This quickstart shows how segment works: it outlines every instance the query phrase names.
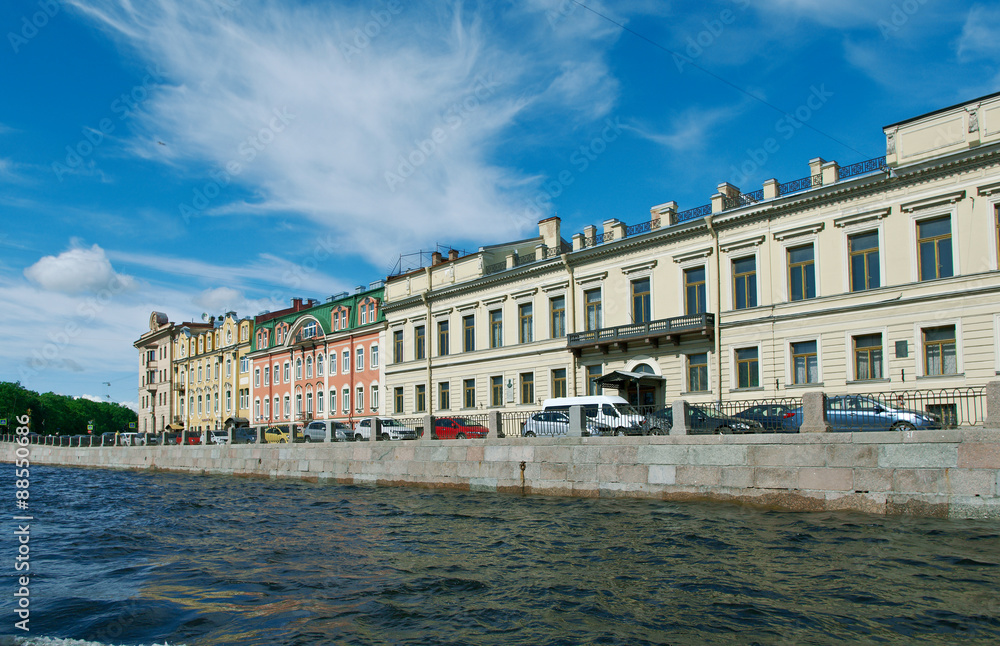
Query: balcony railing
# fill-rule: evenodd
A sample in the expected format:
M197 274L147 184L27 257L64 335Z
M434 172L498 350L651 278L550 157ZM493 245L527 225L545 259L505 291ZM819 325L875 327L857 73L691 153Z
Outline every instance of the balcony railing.
M710 335L714 326L714 315L709 313L656 320L647 322L573 333L569 334L567 340L568 348L572 349L587 346L598 346L634 340L654 340L665 337L679 337L681 333L700 332Z
M839 179L842 180L854 177L875 171L883 171L887 169L886 160L885 155L843 167L839 169Z
M763 189L758 190L750 193L741 193L735 197L723 196L724 209L727 210L753 205L763 201Z
M814 175L778 185L778 195L782 196L806 190L815 187L822 186L822 174Z
M701 206L677 213L676 219L678 223L684 222L704 217L711 214L712 210L711 204Z

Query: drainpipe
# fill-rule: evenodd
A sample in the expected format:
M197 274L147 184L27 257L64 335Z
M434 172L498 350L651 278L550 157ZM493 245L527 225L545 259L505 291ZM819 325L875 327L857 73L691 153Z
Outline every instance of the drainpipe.
M562 256L562 261L568 276L567 301L566 306L567 319L566 334L568 341L568 336L576 331L576 318L574 274L573 267L569 264L568 254L564 253ZM568 386L568 394L572 392L572 396L578 396L577 387L577 373L578 367L575 353L571 351L571 359L570 382Z
M714 318L714 348L717 365L713 381L718 397L719 410L721 410L722 402L722 391L721 380L722 366L721 343L721 263L718 233L713 225L713 215L707 215L704 220L714 242L715 270L715 295L716 310Z

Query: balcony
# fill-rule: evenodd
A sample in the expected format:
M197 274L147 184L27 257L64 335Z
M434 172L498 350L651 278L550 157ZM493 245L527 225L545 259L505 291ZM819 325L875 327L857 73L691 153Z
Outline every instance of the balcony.
M714 336L714 315L709 313L696 315L684 316L651 321L644 323L619 326L569 334L567 340L567 348L578 357L586 349L595 349L607 354L611 346L626 352L630 344L658 347L663 340L679 346L682 335L695 335L710 339Z

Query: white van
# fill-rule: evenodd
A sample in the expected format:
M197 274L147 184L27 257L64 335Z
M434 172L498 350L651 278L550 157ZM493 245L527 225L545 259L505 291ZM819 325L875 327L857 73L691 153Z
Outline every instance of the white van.
M598 423L610 427L615 435L640 435L644 433L645 424L643 415L634 410L627 400L619 396L596 395L596 396L567 397L547 399L543 403L543 410L568 411L571 406L582 406L586 417L594 420Z

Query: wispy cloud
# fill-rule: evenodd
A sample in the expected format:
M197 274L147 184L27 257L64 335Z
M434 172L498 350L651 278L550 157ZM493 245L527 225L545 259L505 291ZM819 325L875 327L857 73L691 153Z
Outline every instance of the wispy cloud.
M254 191L257 211L294 213L352 240L352 250L376 260L443 238L481 241L483 229L502 240L523 234L519 211L530 189L521 170L498 163L495 152L511 135L511 128L526 120L546 121L554 111L562 115L552 134L563 134L606 114L616 102L618 87L604 60L606 48L619 34L606 23L580 10L553 27L546 18L547 7L511 10L502 16L490 7L488 20L457 3L419 7L399 2L397 11L323 4L296 7L266 0L241 2L219 19L219 3L213 0L71 1L74 8L161 70L164 82L154 89L135 120L139 131L132 143L136 155L207 165L214 170L205 177L206 196L213 182L237 184ZM225 196L194 205L196 215L227 213Z
M1000 11L1000 7L976 5L971 8L968 14L956 47L957 55L963 59L974 59L987 58L996 61L1000 55Z

